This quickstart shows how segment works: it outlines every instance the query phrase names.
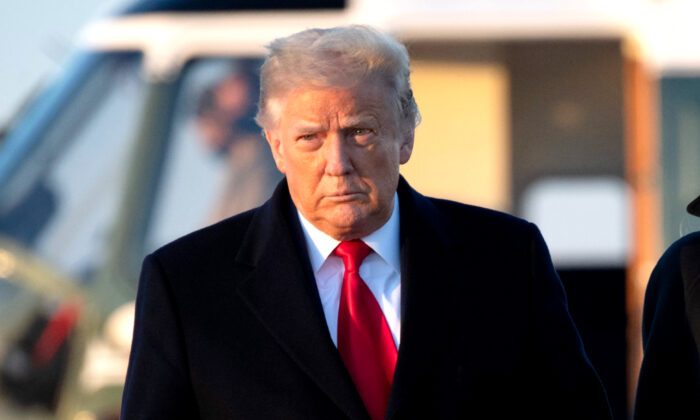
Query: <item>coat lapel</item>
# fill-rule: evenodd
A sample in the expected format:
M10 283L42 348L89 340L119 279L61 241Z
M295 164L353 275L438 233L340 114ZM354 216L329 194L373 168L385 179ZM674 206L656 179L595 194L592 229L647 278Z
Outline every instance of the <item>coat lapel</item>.
M444 342L447 332L447 321L453 319L457 293L451 289L456 282L444 280L455 276L458 267L453 267L458 261L453 256L455 247L459 245L459 238L456 238L444 220L444 216L436 209L430 201L409 187L402 177L399 185L400 221L400 243L402 267L402 331L397 363L386 418L391 419L411 395L412 390L419 385L422 377L436 351Z
M286 180L282 180L272 198L255 215L236 259L236 263L249 266L248 277L238 285L238 293L265 327L292 359L341 410L351 419L368 419L367 413L347 371L330 337L307 254L302 232L289 196Z

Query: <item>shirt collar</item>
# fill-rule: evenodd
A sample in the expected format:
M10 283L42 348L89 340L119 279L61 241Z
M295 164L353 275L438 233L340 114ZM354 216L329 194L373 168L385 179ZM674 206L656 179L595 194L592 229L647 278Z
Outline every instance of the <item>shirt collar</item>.
M361 238L367 245L387 263L400 273L399 232L399 207L398 194L395 193L393 210L389 220L385 224L375 231L365 237ZM340 242L318 229L305 218L297 208L297 212L306 241L308 253L313 271L317 273L325 261Z

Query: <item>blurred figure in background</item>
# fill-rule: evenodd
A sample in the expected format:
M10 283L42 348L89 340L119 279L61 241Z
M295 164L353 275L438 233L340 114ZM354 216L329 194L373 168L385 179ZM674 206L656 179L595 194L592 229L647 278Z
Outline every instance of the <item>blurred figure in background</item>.
M276 167L261 131L255 122L259 92L258 70L261 64L260 59L234 59L202 59L190 67L176 102L172 140L167 154L163 180L155 206L155 213L147 247L154 249L184 234L260 205L269 197L282 176Z
M657 264L651 275L645 297L642 327L644 354L638 385L635 408L635 419L700 419L700 232L694 232L684 236L669 247ZM689 214L700 217L700 196L688 205Z
M226 160L227 167L223 190L218 193L219 201L214 207L209 217L209 222L214 222L257 206L268 196L281 178L254 118L257 108L258 87L251 66L243 65L204 91L199 98L196 117L196 124L201 139L211 151L219 155Z

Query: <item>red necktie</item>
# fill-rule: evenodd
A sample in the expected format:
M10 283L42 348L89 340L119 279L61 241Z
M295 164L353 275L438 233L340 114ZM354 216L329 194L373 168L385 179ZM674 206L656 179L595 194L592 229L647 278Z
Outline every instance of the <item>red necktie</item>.
M360 276L359 268L364 258L371 253L371 249L360 240L341 242L333 253L342 258L345 266L338 318L338 350L372 419L379 420L384 419L397 358L397 350L390 329L379 305L372 293Z

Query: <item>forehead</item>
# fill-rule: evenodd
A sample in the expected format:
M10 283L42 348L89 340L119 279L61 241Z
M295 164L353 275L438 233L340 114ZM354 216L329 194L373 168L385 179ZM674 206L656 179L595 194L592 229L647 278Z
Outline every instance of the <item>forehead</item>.
M328 118L338 119L356 117L371 116L384 120L389 119L394 120L395 116L393 111L392 90L380 80L371 79L349 87L300 87L293 90L278 104L283 120L309 119L321 121Z

